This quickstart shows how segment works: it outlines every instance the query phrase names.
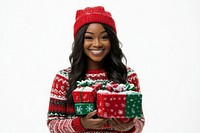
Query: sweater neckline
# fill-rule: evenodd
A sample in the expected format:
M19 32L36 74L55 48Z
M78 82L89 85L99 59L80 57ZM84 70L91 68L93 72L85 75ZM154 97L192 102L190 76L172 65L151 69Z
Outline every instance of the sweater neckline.
M87 74L91 74L104 73L105 71L105 69L97 69L95 70L87 70L86 74L87 72Z

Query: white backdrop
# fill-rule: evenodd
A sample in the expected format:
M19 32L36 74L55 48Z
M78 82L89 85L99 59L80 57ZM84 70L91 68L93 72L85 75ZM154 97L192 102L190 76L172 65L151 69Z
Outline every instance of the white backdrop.
M62 0L0 0L0 133L49 133L46 124L46 119L51 86L55 75L58 70L68 67L69 63L68 57L71 51L71 46L73 39L73 25L76 10L88 6L102 5L113 14L113 18L115 19L119 38L123 44L122 48L128 60L128 65L136 70L139 77L141 88L143 95L143 105L146 121L143 133L199 133L200 129L199 125L200 119L200 95L199 87L200 79L200 15L200 1L196 0L170 0L166 1L156 0L143 0L139 1L125 0L74 0L72 1Z

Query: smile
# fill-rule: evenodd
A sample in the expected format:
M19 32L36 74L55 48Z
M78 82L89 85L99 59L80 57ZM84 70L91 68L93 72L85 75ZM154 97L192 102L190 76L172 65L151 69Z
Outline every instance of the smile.
M92 54L97 55L101 54L103 51L103 49L99 49L101 50L90 50Z

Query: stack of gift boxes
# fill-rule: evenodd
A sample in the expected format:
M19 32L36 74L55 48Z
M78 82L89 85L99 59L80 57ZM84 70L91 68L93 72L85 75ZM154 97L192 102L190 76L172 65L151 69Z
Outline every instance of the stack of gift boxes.
M93 82L88 80L89 81L77 81L77 88L74 90L73 90L72 94L75 105L76 116L77 115L85 115L95 110L96 108L96 103L95 105L97 94L97 90L101 89L102 85L103 84Z
M77 87L72 93L73 99L74 99L76 115L86 115L96 109L98 117L109 118L117 118L121 119L126 118L124 119L135 118L140 118L142 115L142 94L139 92L134 91L135 89L134 85L129 83L123 84L117 84L113 82L96 82L88 80L83 80L85 81L77 81Z

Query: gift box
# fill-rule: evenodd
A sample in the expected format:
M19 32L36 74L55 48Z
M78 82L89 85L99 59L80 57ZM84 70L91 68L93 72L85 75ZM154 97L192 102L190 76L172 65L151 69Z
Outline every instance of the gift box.
M75 103L83 103L88 102L92 103L90 102L95 102L96 100L96 96L97 90L101 88L101 84L94 84L91 86L79 86L74 90L72 92L73 99Z
M86 115L91 112L95 110L95 104L93 103L75 103L75 107L76 115Z
M98 90L97 93L97 103L96 101L97 107L97 115L101 117L108 118L136 118L134 117L140 118L142 115L142 94L138 92L132 91L115 92L111 92L107 90Z

